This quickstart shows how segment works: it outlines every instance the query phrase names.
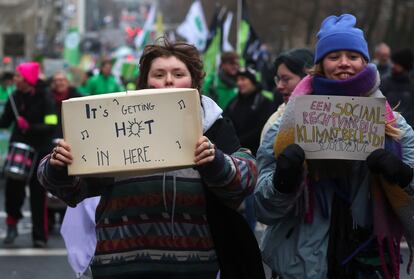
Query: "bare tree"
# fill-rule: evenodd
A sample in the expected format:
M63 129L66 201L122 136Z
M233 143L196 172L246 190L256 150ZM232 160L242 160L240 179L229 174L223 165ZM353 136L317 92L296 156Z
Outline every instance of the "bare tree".
M366 13L366 20L361 25L365 31L365 35L366 39L369 43L369 46L372 41L373 41L372 37L377 26L383 5L383 0L369 0L371 1L366 1L365 9Z
M271 1L259 0L246 0L250 17L250 22L263 42L268 44L276 53L288 48L299 47L312 47L315 41L316 34L323 19L330 15L339 15L343 13L352 13L358 18L358 26L364 30L366 38L372 49L377 42L385 41L393 47L414 46L414 0L355 0L351 1L345 0L332 1L328 0L275 0ZM183 20L188 9L193 1L189 0L158 0L165 17L164 21L167 25L172 22L176 24ZM234 19L231 30L230 41L234 46L236 42L237 26L236 20L237 16L237 0L202 0L207 22L211 22L215 4L224 5L230 11L234 12Z
M310 45L312 41L312 39L315 35L314 34L317 24L315 20L318 16L318 13L320 9L320 0L313 0L312 2L313 4L307 20L307 26L305 43L306 45Z

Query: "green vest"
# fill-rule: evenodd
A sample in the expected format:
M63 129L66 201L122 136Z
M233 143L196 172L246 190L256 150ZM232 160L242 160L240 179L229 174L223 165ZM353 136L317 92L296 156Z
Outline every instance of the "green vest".
M122 87L124 86L119 85L114 76L110 75L111 76L104 76L100 74L90 78L87 82L85 90L87 94L92 95L104 94L107 93L120 92L126 90Z
M207 76L203 85L203 93L204 93L211 98L224 110L233 98L237 96L237 91L238 91L237 87L231 87L226 84L220 79L216 73L214 73L208 76Z

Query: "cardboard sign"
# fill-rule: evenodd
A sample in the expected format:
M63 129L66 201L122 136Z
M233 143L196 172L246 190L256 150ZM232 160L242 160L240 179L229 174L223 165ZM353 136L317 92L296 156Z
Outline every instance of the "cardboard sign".
M337 159L364 160L373 150L384 147L385 139L385 98L357 97L333 96L322 96L308 95L295 98L295 142L303 148L307 159Z
M202 134L200 98L197 89L149 89L76 98L64 101L62 106L63 128L64 138L71 146L74 162L68 167L69 175L110 174L132 173L136 175L154 173L163 170L176 169L194 165L194 155L196 143Z

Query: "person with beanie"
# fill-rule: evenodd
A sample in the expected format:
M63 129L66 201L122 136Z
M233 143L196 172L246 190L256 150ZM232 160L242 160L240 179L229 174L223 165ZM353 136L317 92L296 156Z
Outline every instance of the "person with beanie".
M350 14L343 14L339 16L329 16L322 23L317 36L314 64L308 75L301 80L292 93L283 115L267 132L257 153L259 177L255 192L255 203L258 220L267 225L261 246L263 260L271 268L274 275L281 278L338 279L399 278L400 266L400 242L403 235L411 249L414 239L414 185L413 176L414 156L414 131L400 114L393 112L389 104L385 103L385 146L368 154L366 160L321 159L308 159L304 149L295 142L295 113L298 97L305 95L341 96L345 99L355 97L384 97L379 89L380 79L376 66L369 63L370 58L363 31L356 26L356 17ZM339 135L331 141L342 140Z
M261 143L265 134L273 123L277 121L278 118L282 116L290 96L296 86L306 75L308 69L312 67L314 56L311 50L304 48L300 48L283 52L276 58L274 64L276 71L275 82L278 92L282 94L284 102L278 107L276 112L272 114L265 124L261 133Z
M6 221L7 225L7 234L2 243L9 245L13 244L18 234L17 227L18 222L23 216L21 211L25 197L25 187L28 183L30 191L30 205L32 221L32 229L33 247L44 248L48 240L47 221L46 193L39 183L35 174L37 169L38 159L48 153L52 145L52 136L57 124L57 119L56 110L54 105L53 98L47 90L43 82L39 80L40 70L39 64L35 62L27 62L17 66L14 78L16 89L10 96L7 102L3 113L0 118L0 128L8 128L13 125L10 140L10 149L8 159L12 164L18 158L11 152L14 151L13 146L24 145L29 147L34 150L35 154L32 161L27 161L31 168L26 176L19 177L14 175L12 169L4 172L6 178L5 199L5 207L7 215Z
M411 74L413 68L414 58L412 50L408 48L405 48L393 53L391 57L392 63L391 75L385 78L381 83L381 90L386 97L391 106L395 108L395 110L401 113L407 121L408 124L413 127L414 123L414 80Z
M252 68L241 68L237 73L237 77L236 82L238 90L238 94L228 105L223 114L226 117L232 121L241 145L251 150L254 156L255 155L260 143L260 133L266 121L275 109L272 102L263 95L261 86L256 77L256 71ZM253 196L248 196L245 201L245 216L253 232L256 226L256 219L253 206Z
M224 111L224 116L229 118L233 123L242 146L250 149L255 156L260 143L260 133L268 117L273 113L274 109L273 103L262 94L262 89L260 84L256 78L256 71L251 68L241 68L238 72L236 82L238 90L238 96L232 100Z

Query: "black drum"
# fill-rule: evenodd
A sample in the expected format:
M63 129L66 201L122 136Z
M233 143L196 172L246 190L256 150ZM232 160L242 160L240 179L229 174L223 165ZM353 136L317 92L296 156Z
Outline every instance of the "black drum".
M25 180L29 179L32 173L34 167L34 163L36 159L36 153L34 149L30 146L24 143L18 142L11 142L9 148L9 152L6 158L3 171L6 177L18 180Z

